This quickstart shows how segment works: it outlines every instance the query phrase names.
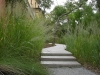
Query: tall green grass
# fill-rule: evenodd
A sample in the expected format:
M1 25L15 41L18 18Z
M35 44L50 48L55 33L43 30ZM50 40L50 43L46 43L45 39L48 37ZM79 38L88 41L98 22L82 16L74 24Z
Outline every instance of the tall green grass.
M43 47L44 47L45 41L48 38L45 35L47 31L45 24L45 19L43 18L37 18L33 21L29 16L29 14L22 4L21 3L17 3L15 7L13 9L13 14L11 14L10 10L11 12L10 6L7 7L6 12L6 17L0 19L0 68L4 65L8 66L14 69L15 72L16 70L20 72L20 73L22 72L25 73L20 75L46 75L45 69L41 66L39 62L40 62L40 54ZM16 12L19 11L20 11L20 13ZM3 67L7 68L5 66ZM22 71L19 71L20 70Z
M1 51L0 49L1 53L0 56L4 57L7 56L7 57L19 55L17 56L23 56L23 55L32 57L34 56L35 58L34 54L39 53L40 53L41 50L44 44L45 40L44 33L45 35L44 30L45 30L41 23L38 19L34 21L30 20L30 21L27 19L23 19L26 17L21 17L17 18L13 16L10 16L6 21L5 20L6 24L3 24L1 21L0 28L0 45Z
M87 26L89 27L84 28L84 24L82 23L81 23L78 25L76 27L74 31L74 33L68 30L69 28L71 31L71 27L70 27L66 29L70 32L67 32L65 36L64 35L62 39L58 39L59 41L57 42L63 43L67 45L67 50L68 50L73 53L73 55L77 57L78 61L80 61L81 64L87 64L93 66L91 67L96 67L100 68L100 35L99 31L100 33L100 27L99 29L98 25L96 21L92 21L94 22L90 22L92 23Z

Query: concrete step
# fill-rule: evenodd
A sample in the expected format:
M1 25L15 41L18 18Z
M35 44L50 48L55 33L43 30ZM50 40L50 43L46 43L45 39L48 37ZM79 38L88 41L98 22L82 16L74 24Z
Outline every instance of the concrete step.
M42 51L41 56L72 56L72 53L68 52L64 53L60 52L50 52L52 53L48 52L43 52Z
M47 67L53 67L51 68L62 67L76 67L74 68L78 67L81 67L81 64L76 61L41 61L41 64Z
M77 59L75 57L71 56L41 56L41 61L75 61Z

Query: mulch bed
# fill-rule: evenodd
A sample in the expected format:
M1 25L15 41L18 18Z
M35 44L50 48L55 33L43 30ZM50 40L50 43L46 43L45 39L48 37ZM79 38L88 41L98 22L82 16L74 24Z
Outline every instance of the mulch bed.
M52 47L54 46L50 43L46 43L44 47L45 48Z
M90 66L90 65L85 64L82 66L89 70L92 70L90 71L97 73L95 74L100 75L100 68L96 68L95 66L95 68Z

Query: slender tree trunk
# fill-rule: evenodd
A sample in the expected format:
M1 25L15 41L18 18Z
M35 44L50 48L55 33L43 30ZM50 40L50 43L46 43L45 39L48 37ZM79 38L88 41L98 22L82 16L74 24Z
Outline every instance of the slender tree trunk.
M56 34L57 36L56 32L57 34L56 30L53 35L52 47L53 46L54 46L56 42Z
M56 42L57 34L59 21L59 17L56 24L57 25L55 25L53 37L52 46L54 46Z

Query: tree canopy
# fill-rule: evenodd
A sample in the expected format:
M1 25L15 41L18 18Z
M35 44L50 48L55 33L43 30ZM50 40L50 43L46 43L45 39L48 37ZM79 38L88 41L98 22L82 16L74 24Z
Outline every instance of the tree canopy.
M53 1L51 0L38 0L36 1L40 4L39 5L43 10L45 14L45 10L50 8L51 6L52 3L53 5Z
M69 2L67 1L64 6L56 6L51 13L51 20L54 24L55 25L54 28L55 29L54 36L54 42L55 40L56 34L58 37L62 37L63 34L64 36L67 31L68 26L72 27L71 28L71 31L74 33L75 30L78 24L79 26L81 22L82 23L84 24L83 28L84 26L84 29L88 27L91 23L91 22L96 21L98 26L100 26L99 23L100 23L99 20L100 20L99 16L100 12L98 12L98 7L95 6L98 4L94 3L97 1L91 0L93 1L88 4L87 3L88 0L79 0L78 2L70 1ZM94 12L95 10L95 14Z
M51 11L53 19L55 20L59 19L57 18L59 17L63 14L66 13L66 10L63 6L59 5L60 6L56 6L52 12Z

